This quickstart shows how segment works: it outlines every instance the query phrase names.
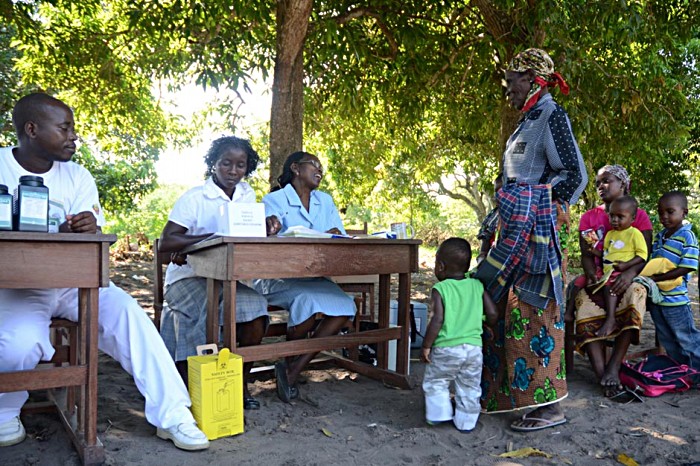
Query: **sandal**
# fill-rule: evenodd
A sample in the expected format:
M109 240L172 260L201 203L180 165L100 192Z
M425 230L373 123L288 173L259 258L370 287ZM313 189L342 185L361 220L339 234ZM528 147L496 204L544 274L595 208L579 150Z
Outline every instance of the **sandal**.
M252 397L244 397L243 402L244 411L245 410L259 410L261 406L260 402L256 399Z
M644 402L643 398L634 390L625 387L615 394L607 398L614 401L619 403L626 404L636 401L640 402Z
M288 404L292 398L292 387L290 387L287 377L287 371L286 373L287 366L285 361L280 361L275 364L275 372L277 393L280 400ZM298 396L298 390L296 390L296 396Z
M523 415L521 418L513 422L510 426L511 429L517 432L528 432L537 431L561 425L567 422L566 418L557 419L555 420L528 416L529 413ZM527 421L533 421L539 423L539 425L531 426L523 426L519 424Z

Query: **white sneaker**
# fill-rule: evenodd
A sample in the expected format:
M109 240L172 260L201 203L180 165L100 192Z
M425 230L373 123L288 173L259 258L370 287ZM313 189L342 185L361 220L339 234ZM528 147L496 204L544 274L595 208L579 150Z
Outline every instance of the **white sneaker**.
M0 447L15 445L22 442L26 437L26 431L18 416L0 424Z
M209 447L209 442L205 434L197 427L195 423L183 423L167 429L159 428L157 430L157 436L162 439L168 440L172 440L176 447L181 449L190 451L206 449Z

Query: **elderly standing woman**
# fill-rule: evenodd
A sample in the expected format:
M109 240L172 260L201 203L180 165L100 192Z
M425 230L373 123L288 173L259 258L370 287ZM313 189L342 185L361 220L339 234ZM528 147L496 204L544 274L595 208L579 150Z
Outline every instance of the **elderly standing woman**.
M564 361L564 322L560 309L563 304L563 281L566 245L560 243L559 233L569 233L569 205L577 201L587 182L585 167L566 112L553 100L548 88L559 86L563 94L568 94L568 87L561 76L555 72L553 62L546 52L532 48L515 55L505 72L506 96L512 106L523 113L517 128L507 142L503 157L504 185L498 194L501 228L499 242L480 265L476 277L482 280L495 301L500 301L505 311L495 329L484 333L484 369L482 375L482 406L489 412L507 412L524 408L536 408L512 423L511 428L517 431L535 431L565 423L566 419L559 403L567 394Z
M354 300L346 294L331 280L323 277L307 278L263 279L254 281L255 288L268 300L270 305L281 307L289 311L287 341L305 338L316 338L335 335L356 312ZM290 154L283 167L283 174L278 178L279 188L263 198L267 214L276 217L282 223L281 233L294 226L302 226L319 231L337 234L346 234L341 219L331 196L318 190L324 174L323 166L315 155L301 151ZM278 362L275 367L278 397L286 403L299 396L297 383L299 374L317 353L309 353ZM316 314L322 315L320 322L316 321Z
M575 298L567 302L567 322L574 319L573 307L576 309L576 349L587 354L605 396L614 397L625 394L620 383L619 372L623 360L631 343L639 344L641 329L646 308L647 291L643 285L632 281L645 265L643 264L620 273L611 287L611 292L620 297L615 313L615 325L610 333L603 333L602 328L607 316L604 303L600 294L591 294L584 286L595 283L602 275L602 260L591 253L594 248L602 251L605 234L612 229L608 214L611 202L630 193L630 178L625 168L619 165L607 165L598 170L595 182L598 194L604 203L584 213L579 222L579 232L594 231L597 242L588 242L583 234L579 235L584 275L576 279L570 286L569 295ZM646 212L642 209L638 209L632 226L640 230L647 244L647 248L651 252L652 232L652 224ZM614 340L613 351L607 363L605 356L605 340Z

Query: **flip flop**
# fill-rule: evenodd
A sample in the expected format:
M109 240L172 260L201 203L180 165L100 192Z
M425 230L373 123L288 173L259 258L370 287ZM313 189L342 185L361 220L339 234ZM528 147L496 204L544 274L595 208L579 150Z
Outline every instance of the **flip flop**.
M567 418L563 418L558 420L553 420L541 418L529 417L525 413L520 420L512 423L510 427L513 431L520 432L528 432L537 431L561 425L567 422ZM519 426L514 423L521 421L533 421L543 423L542 425L529 427Z
M644 402L643 398L634 390L624 387L624 389L613 395L608 397L611 401L619 402L617 403L627 404L634 401Z
M287 367L285 361L280 361L275 364L275 372L277 393L280 400L286 403L290 403L292 396L291 390L288 382L286 369Z

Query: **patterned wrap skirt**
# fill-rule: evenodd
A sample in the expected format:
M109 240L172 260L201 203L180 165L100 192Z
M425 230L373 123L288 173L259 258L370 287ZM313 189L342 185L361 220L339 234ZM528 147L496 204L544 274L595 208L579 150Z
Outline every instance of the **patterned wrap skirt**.
M538 307L527 303L520 299L515 290L511 288L506 303L501 302L500 306L505 305L505 312L494 329L484 326L483 343L483 359L481 407L486 412L493 413L504 412L553 404L568 396L564 351L565 329L563 311L552 298L545 307ZM561 272L565 281L567 258L567 245L570 234L569 206L556 204L557 218L557 233L562 257Z
M564 322L558 306L552 300L546 308L538 308L519 300L515 293L511 292L507 302L505 318L499 321L495 329L485 328L483 337L484 345L484 366L482 374L482 409L488 412L505 412L523 408L542 406L560 401L568 395L564 361Z
M589 342L614 339L624 331L631 331L631 344L639 345L640 334L646 309L647 290L641 283L633 282L618 302L617 308L615 312L615 326L612 333L604 337L599 337L595 334L602 326L606 319L606 313L602 293L590 295L586 289L580 290L575 299L576 317L575 350L583 354L585 345Z

